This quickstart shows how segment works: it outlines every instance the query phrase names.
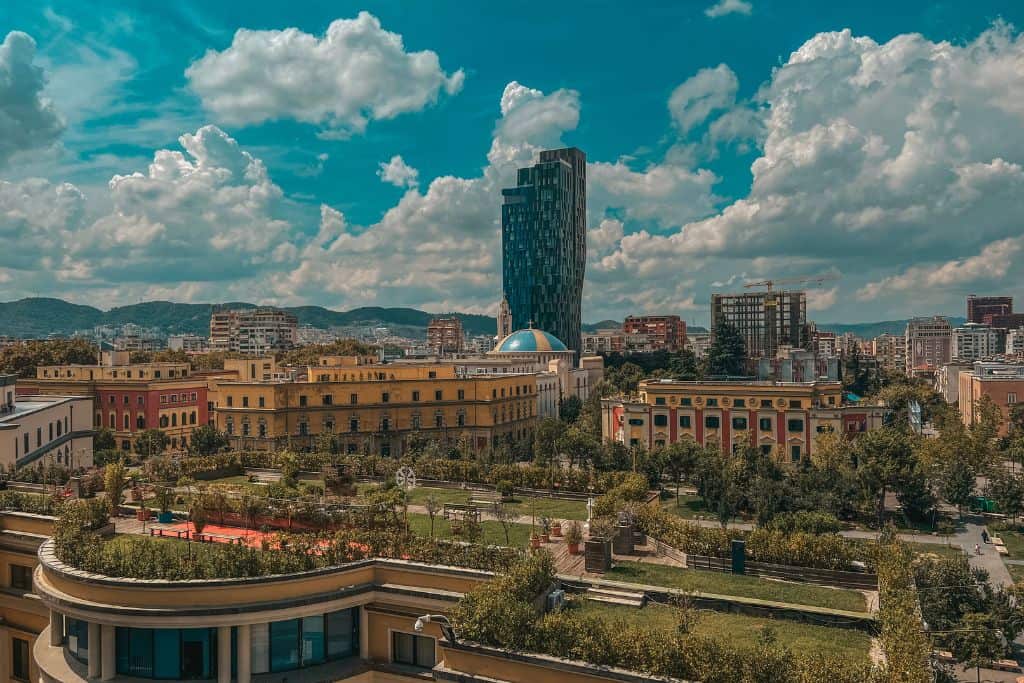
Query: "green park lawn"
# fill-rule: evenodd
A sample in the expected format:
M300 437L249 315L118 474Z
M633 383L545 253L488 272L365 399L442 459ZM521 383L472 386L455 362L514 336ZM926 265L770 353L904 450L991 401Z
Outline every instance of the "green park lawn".
M867 658L870 647L870 637L862 631L814 625L782 619L770 619L705 610L700 612L700 617L694 630L695 634L717 638L739 647L754 647L763 628L769 627L774 631L780 644L798 652L811 652L826 655L836 655L853 659ZM573 600L582 613L595 615L603 619L617 619L633 622L660 629L674 629L676 625L675 609L669 606L650 603L644 608L602 604L588 600Z
M667 587L687 591L751 598L777 602L828 608L861 613L867 609L864 596L859 590L837 589L810 584L777 581L720 572L686 569L659 564L624 561L619 561L604 577L609 580Z
M933 554L942 557L957 557L963 555L964 552L960 545L955 543L947 544L946 542L938 543L927 543L907 542L906 545L913 551L918 554Z
M586 502L534 496L516 495L513 502L506 504L520 516L536 515L538 519L543 516L555 519L586 520ZM441 503L464 504L473 496L472 492L458 489L416 487L409 492L408 501L410 505L424 505L427 499L432 496Z
M990 529L990 534L998 537L1002 539L1009 553L1009 557L1017 559L1024 559L1024 535L1018 530L996 530ZM995 552L994 547L986 547L986 551L991 550Z
M500 522L487 520L481 523L483 531L483 543L494 545L510 545L514 547L525 547L529 541L531 529L529 525L521 524L510 524L507 543L503 526ZM409 525L411 532L424 537L430 537L430 520L428 515L409 513ZM434 537L444 539L452 537L450 522L438 514L434 521Z

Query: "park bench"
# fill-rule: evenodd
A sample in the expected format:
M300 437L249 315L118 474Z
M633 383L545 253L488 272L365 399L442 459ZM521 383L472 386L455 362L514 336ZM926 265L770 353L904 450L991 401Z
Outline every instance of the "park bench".
M227 542L229 544L242 544L242 538L238 536L213 533L203 533L201 534L195 534L194 539L200 542L214 542L219 540Z
M953 663L956 661L952 653L949 651L934 650L932 654L935 659L940 662L945 663Z
M994 546L996 548L998 555L1009 555L1008 549L1003 545L999 544Z
M174 537L179 539L183 538L188 539L189 535L189 529L175 529L155 528L151 527L149 530L151 536L164 537Z
M497 511L501 504L501 495L495 492L479 491L474 491L469 501L469 505L486 509L493 511Z
M476 522L480 522L480 510L474 505L467 504L445 503L442 512L444 519L461 521L472 520Z
M995 536L991 536L990 539L990 543L994 544L995 545L1004 545L1003 541L1001 537Z

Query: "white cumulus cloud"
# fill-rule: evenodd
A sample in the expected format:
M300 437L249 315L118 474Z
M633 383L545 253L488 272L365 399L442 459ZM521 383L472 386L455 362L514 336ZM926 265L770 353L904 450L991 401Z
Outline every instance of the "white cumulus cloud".
M56 141L64 129L64 123L49 100L42 95L46 80L43 69L35 63L36 43L29 35L19 31L11 31L0 45L0 168L6 165L14 154L28 150L48 147Z
M441 69L439 56L431 50L408 52L400 35L383 29L378 18L364 10L354 19L338 19L331 23L322 39L294 28L282 30L237 30L231 45L221 52L210 50L185 71L191 89L199 95L205 108L226 124L254 124L277 119L291 119L324 126L327 137L344 137L364 131L370 120L390 119L404 113L419 111L436 102L441 92L456 94L462 87L465 73L460 69L450 74Z
M418 170L408 165L404 160L401 155L394 155L388 162L380 162L377 174L383 181L401 188L410 187L414 187L418 185Z

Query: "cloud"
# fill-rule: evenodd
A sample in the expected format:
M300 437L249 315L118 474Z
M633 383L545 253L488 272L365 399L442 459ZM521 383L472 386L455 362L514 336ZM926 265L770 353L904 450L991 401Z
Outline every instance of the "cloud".
M738 89L738 80L734 72L725 64L720 64L716 67L701 69L698 73L675 88L670 97L668 106L674 122L683 134L704 122L713 111L730 108L734 105L736 93Z
M262 162L240 148L237 142L217 127L208 125L178 139L184 151L158 150L147 171L112 177L108 187L113 210L95 221L76 239L73 254L87 264L96 278L112 282L215 281L251 277L294 254L290 241L291 224L280 216L281 189L271 181Z
M18 31L9 32L0 46L0 169L8 164L15 154L34 149L46 148L55 143L64 129L64 123L49 100L42 96L46 81L43 69L35 64L36 42L28 35Z
M752 11L753 7L751 3L745 0L718 0L720 1L705 9L704 14L711 18L715 18L735 13L745 15L750 15Z
M185 71L190 87L201 99L204 107L225 123L235 125L256 124L271 120L290 119L323 126L326 137L341 138L364 132L370 120L392 119L403 113L419 111L435 103L442 91L450 95L460 92L465 75L461 69L449 75L441 67L438 55L432 51L407 52L401 36L383 29L378 18L364 10L354 19L339 19L331 23L322 39L294 28L262 31L240 29L235 35L231 45L221 52L210 50Z
M418 170L408 165L400 155L394 155L388 162L380 162L377 174L383 181L401 188L409 188L418 186Z
M922 282L944 287L943 305L960 307L955 286L985 273L1004 273L990 284L1009 290L1024 284L1020 270L1000 268L1015 247L1024 211L1024 137L1017 135L1024 121L1024 38L999 22L967 45L933 42L917 34L900 35L883 44L847 31L817 34L796 50L761 88L758 97L765 110L762 154L752 163L753 183L749 194L708 217L683 224L666 235L643 231L625 235L618 250L602 259L601 267L628 283L640 274L668 278L686 261L689 276L744 271L754 276L784 277L831 269L845 274L831 315L876 316L841 293L859 291L861 299L886 314L913 313L914 301L901 294Z

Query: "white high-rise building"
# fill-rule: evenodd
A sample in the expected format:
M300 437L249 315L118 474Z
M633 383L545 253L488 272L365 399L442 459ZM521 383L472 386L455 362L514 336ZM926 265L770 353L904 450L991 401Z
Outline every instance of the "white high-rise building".
M998 352L998 345L999 341L997 332L987 325L975 323L967 323L963 326L953 329L951 352L952 358L958 360L980 360L992 357Z

